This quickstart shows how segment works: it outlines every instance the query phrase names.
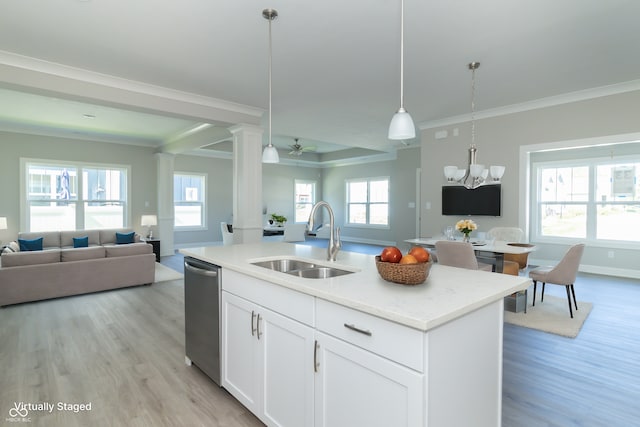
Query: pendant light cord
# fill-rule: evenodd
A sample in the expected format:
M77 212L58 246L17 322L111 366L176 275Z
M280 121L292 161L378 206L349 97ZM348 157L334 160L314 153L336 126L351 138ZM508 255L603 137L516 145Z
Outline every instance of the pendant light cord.
M272 18L269 18L269 58L268 65L269 71L268 75L269 83L269 94L268 92L269 100L269 106L268 104L269 112L269 118L268 122L269 128L269 144L268 142L269 147L272 147Z
M400 28L401 32L400 45L400 78L401 76L400 83L400 109L404 111L404 0L401 0L401 23Z

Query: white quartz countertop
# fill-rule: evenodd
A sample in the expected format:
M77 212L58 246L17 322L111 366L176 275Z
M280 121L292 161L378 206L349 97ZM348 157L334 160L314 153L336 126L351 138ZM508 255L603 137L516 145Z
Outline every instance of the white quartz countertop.
M181 249L181 253L210 263L307 294L424 331L429 330L498 300L514 292L527 289L532 281L526 277L461 269L434 264L426 281L418 285L401 285L385 281L378 274L373 255L342 251L338 253L337 262L326 261L326 249L290 243L273 242ZM311 279L301 278L253 265L252 262L278 258L292 258L310 260L316 263L354 271L356 273L325 279ZM224 283L224 269L221 277Z

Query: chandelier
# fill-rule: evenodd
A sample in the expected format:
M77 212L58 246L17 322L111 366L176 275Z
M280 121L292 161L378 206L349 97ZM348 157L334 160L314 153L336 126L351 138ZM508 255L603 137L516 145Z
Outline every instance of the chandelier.
M499 183L505 171L505 166L491 166L487 170L483 164L476 163L476 159L477 149L475 141L475 71L480 67L480 62L470 62L467 67L472 71L471 100L471 143L468 152L468 164L467 169L459 169L455 166L444 166L444 174L447 182L460 184L469 189L473 189L484 184L491 183ZM487 179L490 174L491 180Z

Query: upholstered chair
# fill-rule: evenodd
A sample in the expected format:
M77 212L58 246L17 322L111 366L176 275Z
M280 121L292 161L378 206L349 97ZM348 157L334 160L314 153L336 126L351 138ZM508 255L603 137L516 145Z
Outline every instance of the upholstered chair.
M466 242L448 241L443 240L435 242L438 263L442 265L457 267L475 270L492 271L493 266L490 264L479 263L476 257L474 249L471 243Z
M543 282L541 298L541 302L543 302L545 286L547 283L565 286L567 295L570 314L571 318L573 317L571 298L573 298L575 309L578 310L577 302L575 296L574 284L582 255L584 250L585 244L576 244L569 249L559 263L554 267L539 267L529 272L529 276L533 281L534 285L533 306L535 306L536 291L537 281Z
M504 241L514 245L525 245L527 244L520 243L524 237L524 233L522 229L515 227L494 227L485 234L488 239L494 239L500 241ZM503 273L515 275L519 275L519 271L526 268L528 261L528 253L522 254L504 254L504 264Z
M234 240L233 239L233 235L232 231L229 230L229 225L225 222L221 222L221 230L223 241L223 245L232 245Z

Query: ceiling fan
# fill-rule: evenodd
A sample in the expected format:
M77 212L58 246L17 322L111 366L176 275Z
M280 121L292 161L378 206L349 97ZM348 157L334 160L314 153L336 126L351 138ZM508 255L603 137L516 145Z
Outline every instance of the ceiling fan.
M315 151L316 147L312 146L304 147L300 144L298 142L299 138L294 138L295 144L288 146L293 150L289 152L289 155L293 155L300 156L305 152Z

